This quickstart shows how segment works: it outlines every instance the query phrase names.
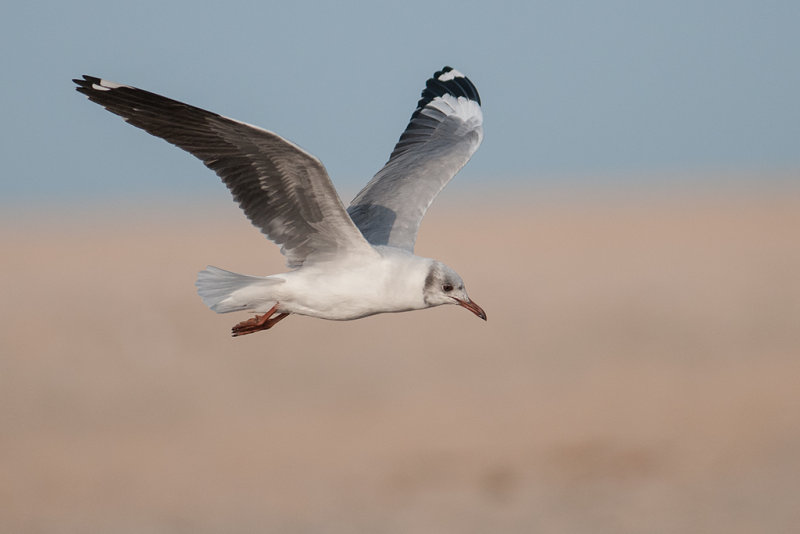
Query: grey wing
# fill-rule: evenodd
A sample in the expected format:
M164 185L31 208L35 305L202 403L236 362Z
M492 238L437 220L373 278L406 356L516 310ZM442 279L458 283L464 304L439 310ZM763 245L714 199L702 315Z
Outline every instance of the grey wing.
M84 75L83 80L72 80L78 85L77 90L130 123L185 150L200 159L222 179L250 221L275 243L280 245L290 267L298 267L308 259L321 260L343 253L373 253L372 249L348 215L321 162L297 146L274 133L143 90Z
M374 245L388 245L413 251L419 226L433 199L466 163L481 143L483 136L480 100L477 90L470 80L456 70L445 67L428 80L417 107L386 164L354 199L348 209L348 213L369 242Z

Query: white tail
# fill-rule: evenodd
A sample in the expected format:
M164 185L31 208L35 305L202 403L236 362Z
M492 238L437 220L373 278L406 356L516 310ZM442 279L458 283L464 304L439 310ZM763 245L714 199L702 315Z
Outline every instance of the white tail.
M245 298L236 298L235 292L256 284L263 286L282 282L282 280L271 280L267 278L239 274L208 265L205 270L199 272L196 284L199 296L210 309L218 313L225 313L249 309L251 304L253 304L252 300Z

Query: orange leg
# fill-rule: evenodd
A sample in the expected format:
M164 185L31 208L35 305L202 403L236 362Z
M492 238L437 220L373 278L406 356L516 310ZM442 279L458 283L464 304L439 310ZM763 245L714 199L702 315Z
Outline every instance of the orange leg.
M232 336L236 337L257 332L263 330L267 330L289 315L288 313L279 313L273 317L279 307L277 302L269 311L262 315L251 318L235 325L232 329Z

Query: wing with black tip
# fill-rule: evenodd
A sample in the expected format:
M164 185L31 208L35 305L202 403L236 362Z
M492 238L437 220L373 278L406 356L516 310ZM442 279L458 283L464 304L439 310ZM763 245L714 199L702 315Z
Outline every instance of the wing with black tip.
M429 79L407 127L401 136L386 164L354 199L348 209L348 213L369 242L374 245L388 245L413 251L419 226L433 199L466 163L481 143L483 136L482 124L483 120L478 91L468 78L452 67L444 67Z
M124 118L127 122L169 142L194 155L222 179L250 221L275 243L280 245L290 267L298 267L308 260L324 260L342 254L375 253L348 215L322 163L304 150L272 132L143 90L90 76L72 81L78 85L77 90L108 110Z

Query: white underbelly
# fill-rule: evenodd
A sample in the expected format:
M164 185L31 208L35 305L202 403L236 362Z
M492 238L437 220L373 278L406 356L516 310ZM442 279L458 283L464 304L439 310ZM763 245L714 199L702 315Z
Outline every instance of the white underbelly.
M411 283L398 283L398 278L377 268L344 269L333 272L327 271L302 270L285 274L286 283L276 287L275 295L279 303L279 312L292 313L333 320L351 320L379 313L408 311L425 307L421 284Z

